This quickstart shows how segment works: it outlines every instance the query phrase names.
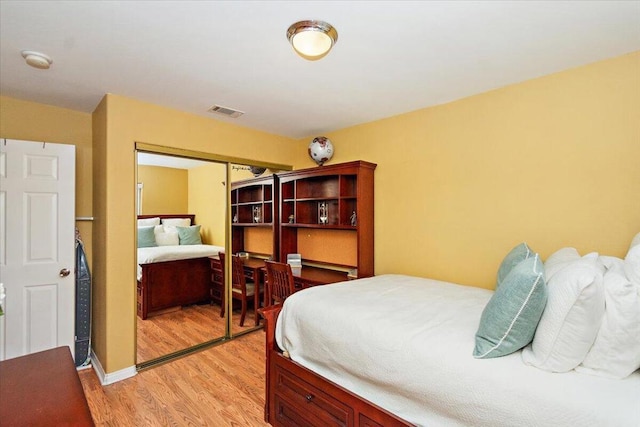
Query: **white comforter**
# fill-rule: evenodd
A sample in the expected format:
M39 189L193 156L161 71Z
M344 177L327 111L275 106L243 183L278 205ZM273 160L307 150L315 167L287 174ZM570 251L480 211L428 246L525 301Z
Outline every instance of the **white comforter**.
M142 269L140 264L154 263L159 262L206 257L211 256L217 256L219 252L224 252L224 247L200 244L198 245L157 246L153 247L137 248L137 280L140 281L142 276Z
M474 337L483 308L492 295L492 291L408 276L383 275L377 277L310 288L296 293L286 300L276 327L277 344L289 353L292 359L412 423L428 426L568 426L640 426L640 371L623 380L613 380L575 372L551 373L523 364L520 352L496 359L473 359Z

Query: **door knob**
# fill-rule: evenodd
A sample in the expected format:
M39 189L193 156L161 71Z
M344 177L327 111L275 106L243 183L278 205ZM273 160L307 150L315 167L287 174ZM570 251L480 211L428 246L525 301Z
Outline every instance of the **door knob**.
M66 277L70 274L70 270L64 268L60 270L59 275L61 277Z

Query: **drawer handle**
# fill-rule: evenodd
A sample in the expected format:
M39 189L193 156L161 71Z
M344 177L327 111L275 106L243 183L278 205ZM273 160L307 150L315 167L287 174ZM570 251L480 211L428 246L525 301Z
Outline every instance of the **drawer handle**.
M308 394L305 396L307 403L311 403L312 399L313 401L314 396L312 394Z

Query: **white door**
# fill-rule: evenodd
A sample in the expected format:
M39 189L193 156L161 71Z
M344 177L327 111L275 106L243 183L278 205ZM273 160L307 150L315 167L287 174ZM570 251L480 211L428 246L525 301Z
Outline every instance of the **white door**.
M13 140L0 140L0 280L4 285L6 296L4 302L4 334L0 330L0 338L4 335L4 343L0 342L0 360L7 359L60 346L69 346L74 353L75 286L75 146L71 145Z

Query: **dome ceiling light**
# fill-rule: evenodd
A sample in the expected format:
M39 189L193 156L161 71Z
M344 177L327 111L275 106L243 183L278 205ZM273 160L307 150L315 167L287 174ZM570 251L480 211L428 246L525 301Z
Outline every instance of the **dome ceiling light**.
M313 61L323 58L331 49L338 39L338 34L336 29L329 24L323 21L308 20L297 22L290 26L287 32L287 37L294 49L302 58Z
M22 50L21 53L27 64L35 68L42 69L49 69L53 61L50 57L42 53L28 50Z

